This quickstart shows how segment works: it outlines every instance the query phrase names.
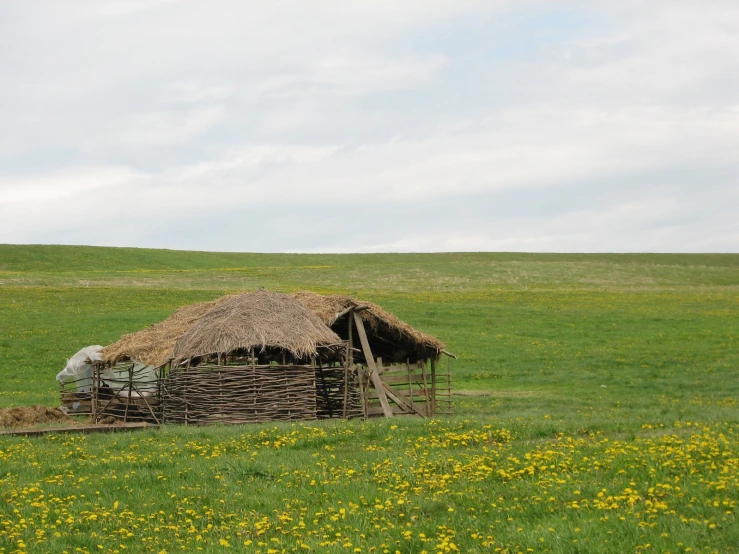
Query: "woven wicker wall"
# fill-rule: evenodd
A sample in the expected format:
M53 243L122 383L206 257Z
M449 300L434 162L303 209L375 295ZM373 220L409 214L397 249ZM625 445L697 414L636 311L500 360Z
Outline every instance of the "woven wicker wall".
M354 369L346 376L344 366L338 365L329 367L316 368L317 408L317 415L318 419L339 418L363 417L363 411L357 373ZM346 399L346 408L343 407Z
M218 422L229 423L248 423L272 421L312 420L317 418L316 378L313 366L229 366L210 365L191 368L173 369L163 382L162 395L164 410L164 421L168 423L182 423L198 425Z

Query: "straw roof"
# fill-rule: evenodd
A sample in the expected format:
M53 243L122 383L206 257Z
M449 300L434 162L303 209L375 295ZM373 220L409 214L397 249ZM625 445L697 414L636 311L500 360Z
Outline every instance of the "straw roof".
M287 295L263 290L235 295L227 298L203 316L177 340L174 349L174 357L179 361L216 354L226 354L241 350L275 348L290 352L295 358L302 359L317 354L317 347L341 344L341 339L314 314L301 303Z
M111 364L131 360L159 367L174 358L183 359L244 349L272 347L286 350L299 359L316 354L316 347L341 343L341 338L328 328L335 323L337 316L350 307L367 307L359 312L368 329L370 339L376 338L384 342L390 341L408 347L419 357L436 356L444 350L444 345L436 338L415 329L378 305L343 295L326 295L305 291L287 295L260 290L255 292L230 295L214 300L181 307L168 318L143 330L122 336L120 340L104 348L101 353L104 362Z
M120 340L104 348L101 353L104 362L113 365L120 362L131 360L158 367L168 362L173 356L173 349L176 341L201 317L208 312L233 296L229 295L218 299L184 306L176 310L170 317L143 330L134 333L123 335Z
M444 344L436 338L415 329L378 305L373 303L342 295L324 295L308 291L300 291L291 295L321 319L327 326L332 326L340 315L349 307L367 307L358 312L364 322L376 336L394 340L396 342L410 347L420 356L439 355L445 348Z

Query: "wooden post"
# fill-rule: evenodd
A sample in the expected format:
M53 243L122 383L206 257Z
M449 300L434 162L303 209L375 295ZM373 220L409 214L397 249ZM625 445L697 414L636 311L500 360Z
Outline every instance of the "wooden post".
M92 367L91 381L90 398L91 406L91 410L93 417L93 422L98 423L97 405L99 385L98 384L99 369L100 365L99 363L95 363Z
M353 341L353 317L350 316L347 318L348 322L348 337L346 345L346 352L344 372L343 408L343 418L346 419L348 411L347 405L348 401L348 381L350 368L353 366L353 351L352 347Z
M124 415L124 423L127 422L127 418L130 404L131 404L132 398L133 378L133 374L135 365L136 364L132 363L129 369L128 395Z
M165 413L166 407L166 403L164 397L164 391L165 387L164 380L166 377L171 366L171 360L160 368L157 381L157 396L159 400L159 406L162 422L165 422L166 418Z
M412 383L411 374L411 368L409 363L407 366L409 390L409 394L408 395L411 405L413 405Z
M423 384L424 398L425 408L427 416L431 416L430 404L428 395L429 393L427 380L426 373L426 367L425 362L423 364L417 363L417 366L420 366L422 371ZM410 361L409 364L410 367Z
M385 418L392 418L393 415L381 380L370 348L362 319L358 313L353 312L353 315L366 361L370 370L370 374L374 387L377 392Z
M431 368L431 413L432 417L436 415L436 361L434 357L432 357L430 362Z

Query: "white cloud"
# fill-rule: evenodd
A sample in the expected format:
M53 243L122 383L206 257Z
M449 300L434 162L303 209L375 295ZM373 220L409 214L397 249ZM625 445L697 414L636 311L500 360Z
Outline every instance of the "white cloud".
M119 127L112 131L111 141L127 144L137 148L142 147L161 146L187 142L208 130L224 119L225 115L224 109L220 107L214 107L182 112L163 111L136 115L127 120L120 123Z
M60 207L59 203L69 199L74 203L78 201L81 196L93 197L107 189L113 189L123 186L128 186L137 181L146 180L145 176L136 173L125 167L90 167L72 171L65 171L37 176L16 178L10 177L0 178L0 192L2 199L0 206L14 211L21 205L27 208L45 211L53 211L55 206Z
M0 71L8 77L0 91L0 192L0 242L82 242L224 249L321 250L433 249L608 250L730 249L739 230L725 193L734 186L739 144L739 7L731 1L699 6L686 2L570 4L411 0L407 2L255 4L227 1L213 5L187 1L51 2L36 10L21 2L8 2L3 30L8 46L0 55ZM262 227L281 228L274 241L253 242L253 235L213 224L199 234L166 234L161 229L182 221L182 214L197 213L202 220L258 210ZM367 227L335 236L305 213L323 213L326 205L373 216ZM458 210L478 198L496 209L510 201L504 225L493 226L480 217L460 221ZM398 224L396 205L438 210L432 227ZM557 199L534 213L529 198ZM85 223L63 215L84 209ZM283 223L288 216L306 223L293 229ZM30 206L22 218L16 206L26 203Z

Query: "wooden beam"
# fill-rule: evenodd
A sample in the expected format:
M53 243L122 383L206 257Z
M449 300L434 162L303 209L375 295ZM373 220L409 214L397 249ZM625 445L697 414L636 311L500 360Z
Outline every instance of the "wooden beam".
M426 364L422 365L423 388L426 414L430 416L431 412L430 406L431 407L429 400L428 391L428 385L426 375Z
M124 398L119 396L123 391L127 389L129 383L125 383L119 391L115 392L114 394L102 408L96 416L96 423L99 418L97 417L98 415L102 416L107 408L114 400L118 398L122 400Z
M396 391L391 388L383 383L383 387L388 397L398 404L402 408L409 411L414 412L422 417L426 417L426 415L414 405L412 401L410 401L403 396L399 391Z
M360 315L353 311L353 316L360 340L368 366L370 370L370 375L374 386L376 390L386 418L392 418L393 414L389 404L371 351L363 322Z
M60 427L17 429L4 430L0 431L0 435L5 436L39 436L48 434L67 433L104 433L141 430L149 428L158 429L159 425L141 422L143 423L125 423L109 425L80 425Z
M335 315L331 324L332 325L342 317L347 314L351 312L356 312L365 310L370 307L366 305L358 306L351 305L342 311L336 314ZM351 316L349 319L352 320Z

